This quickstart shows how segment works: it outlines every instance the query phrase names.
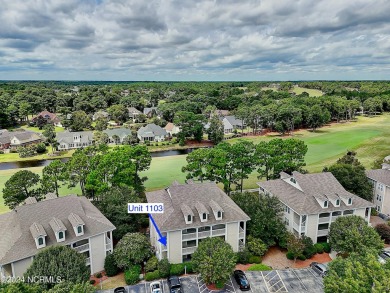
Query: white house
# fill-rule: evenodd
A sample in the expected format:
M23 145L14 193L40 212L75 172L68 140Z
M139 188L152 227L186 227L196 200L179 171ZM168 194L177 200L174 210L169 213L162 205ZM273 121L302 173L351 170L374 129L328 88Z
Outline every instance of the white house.
M146 126L142 127L137 131L137 135L138 137L141 142L148 141L153 141L160 142L165 140L168 136L168 134L166 130L157 125L152 123L153 124L147 124Z
M56 134L56 139L59 144L58 147L59 150L65 150L81 148L89 146L93 144L93 132L91 131L83 131L77 132L63 131L65 132L60 132Z
M178 134L180 132L180 128L174 124L170 122L164 127L164 128L169 135L172 136L174 134Z
M366 174L373 186L373 202L376 210L381 213L385 214L390 215L390 165L386 163L382 164L382 169L370 170L366 171Z

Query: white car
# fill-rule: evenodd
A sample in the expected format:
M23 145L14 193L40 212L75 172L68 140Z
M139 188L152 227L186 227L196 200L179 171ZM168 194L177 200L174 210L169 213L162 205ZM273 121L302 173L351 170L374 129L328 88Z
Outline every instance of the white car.
M152 282L150 285L150 292L153 293L162 293L161 287L161 283L158 281L154 281L156 282Z

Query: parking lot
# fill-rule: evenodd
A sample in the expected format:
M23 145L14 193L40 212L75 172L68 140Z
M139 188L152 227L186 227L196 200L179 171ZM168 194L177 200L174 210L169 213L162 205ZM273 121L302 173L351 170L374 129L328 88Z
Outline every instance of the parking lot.
M312 269L308 268L304 269L294 269L282 270L246 272L247 277L250 284L252 293L288 292L292 292L296 293L300 292L308 292L312 293L323 292L323 283L322 278L317 275ZM208 290L203 281L197 276L180 277L184 293L212 293L213 291ZM128 293L150 293L150 282L143 283L133 286L127 286ZM236 293L241 292L232 276L226 284L224 290L218 291L222 293ZM163 286L163 293L169 293L168 286L166 280L162 280L161 282ZM112 293L113 290L98 291L104 293Z

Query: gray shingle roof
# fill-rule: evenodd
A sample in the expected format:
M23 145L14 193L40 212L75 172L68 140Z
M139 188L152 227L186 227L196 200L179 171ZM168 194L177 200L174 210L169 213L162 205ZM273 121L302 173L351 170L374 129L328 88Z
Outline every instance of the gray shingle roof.
M54 193L47 193L45 196L45 200L53 199L57 198L57 195Z
M314 214L333 211L346 210L357 208L373 207L373 204L345 190L341 184L337 180L332 173L328 172L309 174L302 174L298 172L293 172L293 176L299 186L302 190L295 187L281 179L272 180L258 183L257 184L273 195L278 197L280 201L291 208L299 214ZM336 196L342 199L352 198L352 205L347 206L342 200L339 207L335 207L330 203L328 208L322 208L316 199L317 198L323 200L335 198Z
M40 236L47 236L47 234L45 230L42 225L35 222L30 226L30 231L32 236L34 239L39 237Z
M164 214L154 214L156 223L162 231L167 231L183 229L191 227L201 227L224 223L251 220L237 205L232 199L228 196L213 182L208 182L204 183L200 183L171 185L169 188L169 192L165 189L146 193L148 203L164 203ZM222 220L216 220L213 215L210 215L206 222L201 222L198 213L196 206L202 204L207 211L207 213L212 214L210 204L211 199L215 201L224 211L224 216ZM183 204L187 205L191 210L194 215L193 224L187 225L183 216Z
M58 232L62 231L66 231L67 229L61 220L55 217L53 217L50 221L49 223L52 229L55 233Z
M231 125L236 126L241 126L243 125L243 121L239 119L238 119L234 116L226 116L224 117Z
M77 132L63 131L65 132L60 132L56 134L56 138L59 143L63 142L66 143L74 143L74 139L72 139L76 136L81 136L80 143L87 143L93 140L93 131L83 131Z
M88 238L92 236L114 230L115 226L86 198L72 195L49 200L41 201L34 204L25 205L16 207L13 211L0 215L0 264L6 264L18 260L33 256L38 252L34 238L31 233L41 233L40 228L32 231L30 229L33 223L40 224L47 235L46 240L46 246L58 244L50 223L53 217L61 220L67 230L65 237L65 241L60 244L66 245L79 240ZM71 223L68 218L71 213L77 214L85 224L84 229L84 235L76 237Z
M112 129L108 129L103 131L103 133L106 133L111 139L112 137L112 136L116 135L122 139L127 136L132 134L130 133L132 133L130 129L126 128L116 128Z
M68 219L70 223L71 223L73 227L75 227L81 225L85 225L84 221L80 218L81 217L76 214L72 213L68 216Z
M157 112L157 107L147 107L143 109L143 113L144 115L148 115L151 111L153 111Z
M366 173L367 177L371 179L386 185L390 187L390 170L386 169L376 169L374 170L367 170Z
M204 204L198 201L197 203L196 201L195 207L199 214L203 214L204 213L209 214L209 212L207 208L206 208Z
M13 137L16 137L20 142L21 143L26 143L33 142L37 141L42 140L39 134L31 131L20 131L16 132L10 132L10 139L12 140Z
M166 130L157 125L152 123L153 124L148 124L145 126L140 128L137 132L138 136L144 137L161 136L166 136L167 134Z
M216 212L220 211L223 212L223 210L218 203L211 199L209 204L213 211Z
M128 107L127 109L129 114L132 115L136 114L135 115L141 114L143 113L134 107Z
M24 204L32 204L37 203L37 201L35 197L29 197L25 199Z

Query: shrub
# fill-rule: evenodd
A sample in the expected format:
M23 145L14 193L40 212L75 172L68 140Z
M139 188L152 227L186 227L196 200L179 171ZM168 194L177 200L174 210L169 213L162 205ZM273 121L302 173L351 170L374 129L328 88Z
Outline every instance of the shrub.
M2 150L0 150L0 154L4 154L4 151Z
M168 260L169 259L164 258L158 262L158 269L161 277L164 278L168 277L170 274L170 266L171 266Z
M98 273L96 273L95 276L97 278L101 278L102 277L102 273L100 272Z
M115 276L118 272L118 268L116 265L115 259L113 254L110 254L106 256L104 264L104 269L106 273L107 276L112 277L110 276Z
M308 260L310 258L318 252L316 247L313 245L310 246L304 249L303 254Z
M324 251L324 246L322 244L318 243L317 242L314 246L316 250L317 253L322 254Z
M152 256L146 263L145 267L145 271L148 272L152 272L156 270L157 270L158 262L158 260L156 256Z
M294 256L292 252L287 252L286 255L287 259L292 260L294 259Z
M302 254L298 256L298 259L303 261L307 259L305 255Z
M223 281L217 281L215 284L217 289L221 289L225 286L225 282Z
M248 236L247 243L247 245L249 252L257 256L263 256L267 250L267 245L260 239L252 237L253 236Z
M46 145L44 143L40 143L36 145L36 152L40 154L41 154L46 152Z
M390 226L388 224L384 224L384 223L376 226L375 229L377 232L385 242L385 243L389 243L390 241Z
M192 262L186 262L184 263L185 267L185 272L188 274L190 274L194 272L193 267L193 266Z
M146 146L149 146L150 145L150 141L146 141L144 142Z
M248 263L251 256L253 256L246 247L244 250L237 253L237 262L242 264L246 264Z
M272 270L272 268L264 264L257 264L250 266L248 269L248 271L265 271Z
M324 252L329 253L330 253L331 249L331 247L329 243L327 242L322 242L319 244L322 244Z
M184 264L182 263L180 264L172 264L170 268L170 275L177 275L177 276L185 274L184 273Z
M160 274L158 270L154 270L156 271L146 273L145 278L146 281L152 281L158 279L160 279Z
M94 285L96 282L96 280L93 279L88 282L92 285Z
M251 256L249 259L249 263L252 263L250 264L255 263L257 264L261 263L261 257L257 256Z
M129 285L133 285L139 282L140 280L139 276L141 271L141 267L139 265L135 265L130 268L131 269L126 270L124 275L126 284Z
M373 209L371 209L371 215L373 216L377 216L378 214L377 210Z

